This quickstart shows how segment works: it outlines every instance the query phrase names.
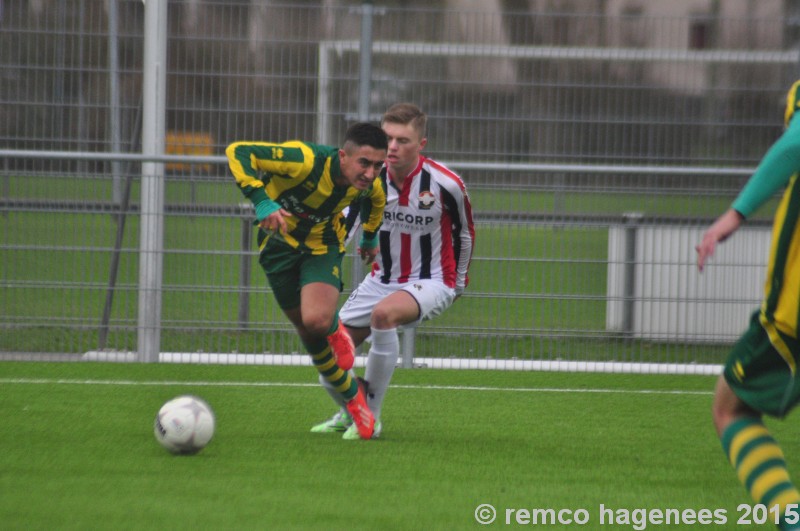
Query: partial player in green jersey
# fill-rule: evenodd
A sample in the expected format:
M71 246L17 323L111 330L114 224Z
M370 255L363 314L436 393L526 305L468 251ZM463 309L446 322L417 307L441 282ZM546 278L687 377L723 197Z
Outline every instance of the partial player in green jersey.
M366 261L373 261L377 253L377 231L381 223L386 197L378 176L387 152L387 137L380 127L367 123L356 123L347 130L342 147L338 148L297 141L281 143L257 142L234 142L226 150L231 171L241 191L254 204L258 227L259 261L281 308L295 327L315 366L324 379L340 393L357 425L362 439L371 439L375 420L365 401L364 394L350 372L355 354L352 340L339 320L336 310L342 285L341 269L346 231L342 210L351 205L361 209L364 221L360 252Z
M783 196L775 215L764 296L760 309L754 313L749 327L732 349L716 387L713 408L713 420L724 449L739 478L756 502L769 508L770 514L780 515L780 529L800 529L800 493L790 479L781 449L763 423L763 414L782 418L800 402L800 387L797 380L797 369L800 358L800 344L798 340L800 291L800 190L797 186L797 175L800 170L800 118L792 118L800 105L798 80L788 93L785 117L785 131L767 152L757 169L729 209L710 226L697 246L698 266L701 272L718 244L734 233L747 218L783 187Z

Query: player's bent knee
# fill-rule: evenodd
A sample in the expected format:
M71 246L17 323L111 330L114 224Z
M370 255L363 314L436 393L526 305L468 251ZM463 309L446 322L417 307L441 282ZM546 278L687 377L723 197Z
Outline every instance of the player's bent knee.
M309 334L315 337L324 337L328 335L331 326L333 322L330 316L315 315L313 316L303 317L303 326L307 332Z
M370 323L372 328L382 329L391 328L394 326L392 322L390 310L386 307L383 307L379 305L373 310Z
M712 404L712 419L717 432L721 433L733 419L733 401L731 398L732 392L722 376L717 383Z
M712 419L719 435L733 422L742 417L757 417L761 415L745 403L737 396L725 380L724 376L720 376L716 386L712 408Z
M416 303L412 299L413 305L401 305L379 304L373 309L370 320L371 327L377 329L388 329L397 327L415 321L419 316L419 308Z
M734 419L733 415L728 410L720 407L715 401L712 406L712 420L718 435L720 435L725 429Z

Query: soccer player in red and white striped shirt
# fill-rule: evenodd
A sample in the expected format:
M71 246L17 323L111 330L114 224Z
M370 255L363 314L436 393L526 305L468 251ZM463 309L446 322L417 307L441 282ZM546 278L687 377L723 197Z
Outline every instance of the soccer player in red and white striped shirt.
M379 253L371 271L351 295L338 314L357 346L371 335L371 342L364 379L368 388L368 404L376 419L373 438L380 435L382 428L380 420L382 404L399 355L398 327L412 327L445 311L461 294L468 284L468 273L475 237L470 201L463 180L447 167L421 154L426 144L426 114L414 104L400 103L392 106L383 115L381 126L388 138L388 151L381 177L387 195L382 226L377 234ZM344 431L344 439L357 439L359 435L343 408L332 419L312 427L312 432L323 433ZM338 393L331 392L331 397L342 405ZM321 379L327 390L332 389Z

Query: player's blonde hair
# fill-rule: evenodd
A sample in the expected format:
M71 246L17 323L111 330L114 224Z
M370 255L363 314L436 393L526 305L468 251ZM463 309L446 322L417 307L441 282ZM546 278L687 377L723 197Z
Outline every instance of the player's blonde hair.
M410 123L421 139L426 137L427 131L427 116L416 104L404 102L392 105L387 109L382 118L381 123L393 123L405 125Z

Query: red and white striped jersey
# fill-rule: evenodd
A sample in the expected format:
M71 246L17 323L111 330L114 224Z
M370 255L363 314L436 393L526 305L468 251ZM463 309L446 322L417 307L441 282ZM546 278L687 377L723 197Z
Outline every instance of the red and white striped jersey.
M381 176L386 194L386 204L379 233L379 256L373 265L372 274L385 284L404 283L419 279L437 279L452 288L463 289L468 283L468 270L471 260L475 235L470 201L464 184L460 177L441 164L422 155L416 168L405 180L402 191L398 189L387 176L387 167L382 168Z

